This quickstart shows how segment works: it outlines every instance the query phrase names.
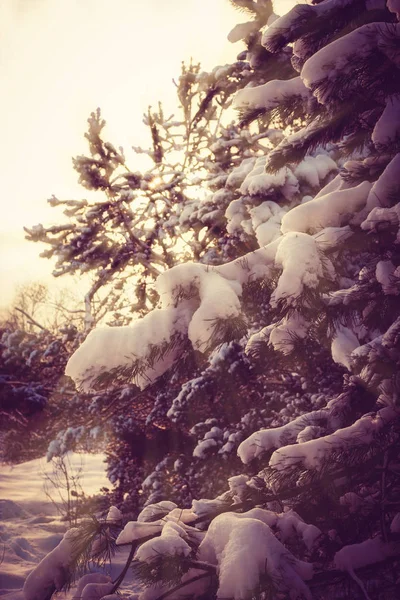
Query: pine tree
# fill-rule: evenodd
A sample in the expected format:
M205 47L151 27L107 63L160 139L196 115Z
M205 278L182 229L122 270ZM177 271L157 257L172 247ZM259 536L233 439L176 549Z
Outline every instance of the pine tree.
M163 429L168 420L197 437L192 460L178 446L176 459L170 448L143 485L148 503L134 520L122 523L116 546L131 545L130 557L136 577L147 586L140 598L259 598L397 598L399 593L400 487L397 456L400 448L399 392L400 334L400 256L397 248L400 237L400 29L398 1L323 0L312 5L299 5L275 21L268 1L234 0L235 4L254 18L232 30L230 40L246 39L249 77L234 98L240 122L251 134L258 119L258 136L279 126L285 130L278 142L249 156L241 146L236 160L221 167L224 175L212 200L225 203L226 249L234 239L234 256L223 253L214 261L207 252L176 263L156 278L160 305L128 328L94 329L68 363L67 372L83 390L120 395L114 406L123 422L136 398L147 419ZM196 493L196 482L213 499L188 499ZM114 593L123 581L125 570L105 593ZM236 448L239 459L218 470Z
M269 127L255 125L249 131L231 120L234 114L230 107L234 93L249 82L254 85L283 72L293 75L290 58L284 53L256 70L251 66L260 50L258 29L247 40L248 49L234 64L216 68L210 73L201 72L198 65L183 66L177 85L179 117L165 117L161 104L157 113L150 109L145 116L153 144L149 150L135 149L150 159L152 166L143 173L129 168L122 151L102 139L105 123L98 111L90 116L87 135L91 156L75 158L74 164L83 186L98 193L93 201L49 199L53 207L63 205L69 222L47 228L40 225L27 229L28 239L49 244L42 256L57 257L55 277L67 273L90 273L93 281L85 300L87 331L100 321L115 325L127 325L134 319L147 313L159 299L152 285L159 271L191 259L207 264L225 263L278 237L281 217L295 197L300 199L319 189L337 170L333 152L310 159L307 168L313 172L311 179L295 169L286 168L276 177L268 177L264 183L257 175L262 172L265 153L282 140L281 122L277 114ZM49 458L54 452L65 451L85 441L90 444L93 431L99 431L110 440L108 448L109 476L117 486L116 497L120 498L127 492L137 502L142 483L152 481L153 497L168 493L178 500L190 503L192 498L210 491L208 478L198 478L198 460L189 468L197 436L207 434L207 423L190 434L192 426L209 419L214 410L211 401L198 413L192 411L191 419L167 418L166 413L179 393L182 383L197 374L205 378L208 396L218 384L223 392L223 380L218 373L210 379L210 370L203 356L188 345L181 371L172 382L170 373L139 394L136 384L144 365L139 361L111 373L102 373L96 383L96 393L76 396L80 409L50 447ZM239 427L245 406L237 395L237 385L246 385L249 372L243 350L233 344L230 354L245 362L232 388L235 392L235 417ZM256 19L258 27L264 26L271 13L271 6L267 2ZM245 331L240 321L222 337L233 341ZM171 486L170 469L174 463L186 465L187 477L178 473ZM169 348L164 343L149 359L155 362ZM151 256L138 250L143 241L152 247ZM226 422L227 405L219 407L219 416ZM227 473L241 466L233 456L234 467L229 466ZM168 381L169 393L165 394L164 381ZM136 246L129 243L133 236L137 239ZM105 201L100 200L100 192L106 195ZM158 476L149 478L157 468ZM235 427L231 427L230 435L235 435ZM265 419L258 417L261 426Z

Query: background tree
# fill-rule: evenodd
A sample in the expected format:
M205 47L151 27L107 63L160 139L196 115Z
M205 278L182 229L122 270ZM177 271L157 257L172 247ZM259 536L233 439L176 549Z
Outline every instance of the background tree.
M66 426L69 412L67 398L74 401L75 389L64 375L66 362L79 343L84 311L76 306L73 294L65 290L52 294L45 285L40 283L31 283L18 289L10 308L3 313L0 324L0 416L1 460L9 462L20 462L41 456L45 453L49 444L62 426Z

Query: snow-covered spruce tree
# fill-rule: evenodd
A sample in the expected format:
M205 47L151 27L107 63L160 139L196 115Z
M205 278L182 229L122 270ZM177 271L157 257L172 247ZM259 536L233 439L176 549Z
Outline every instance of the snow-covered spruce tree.
M201 72L198 66L184 67L177 88L180 112L178 117L165 117L161 107L157 113L150 111L144 116L152 137L151 150L135 149L151 158L152 166L145 173L129 170L123 154L102 139L103 122L98 111L90 117L87 136L91 157L78 157L73 163L85 187L100 192L92 202L50 199L52 206L66 205L65 213L70 222L48 228L37 226L28 230L28 238L49 244L44 256L57 256L55 274L89 272L93 278L93 284L86 297L86 329L102 320L112 325L128 325L133 318L146 314L158 299L152 284L158 273L175 264L193 259L206 264L225 263L267 243L278 235L282 216L292 202L314 193L338 171L333 152L312 158L306 166L312 177L298 169L285 168L276 177L260 178L266 153L283 139L282 118L277 112L270 124L265 118L262 127L242 128L231 120L234 113L228 111L234 93L249 82L255 85L282 74L291 77L294 73L286 50L264 62L256 57L267 53L261 48L259 30L272 15L271 3L259 3L250 33L236 27L230 37L233 41L246 33L248 48L234 64L216 68L209 74ZM241 437L252 431L250 420L244 432L241 420L257 402L252 398L248 404L243 402L239 386L248 385L249 364L241 347L234 342L245 332L239 321L223 338L233 344L218 368L189 343L174 378L170 372L139 393L133 371L147 368L140 359L126 371L103 373L96 383L96 393L89 397L82 393L74 398L81 406L51 446L49 455L70 449L101 431L109 436L109 475L117 487L118 498L128 491L136 503L139 498L137 494L145 480L154 492L152 498L167 495L190 505L192 498L219 491L228 474L242 468L234 452ZM234 436L237 445L228 442L229 460L211 488L209 479L199 473L199 456L208 456L199 450L192 456L198 441L216 424L207 420L219 418L217 451L223 446L223 437ZM190 415L178 410L175 401L173 420L166 415L184 383L192 392ZM264 383L259 374L257 388L252 388L260 406L264 404ZM202 392L194 402L192 377L207 394L206 404ZM230 370L222 366L237 362L236 357L243 363L241 368ZM154 361L169 347L165 343L149 360ZM261 426L267 424L258 414L251 417ZM222 397L229 389L232 401L230 406ZM212 450L213 442L200 446ZM210 343L210 348L220 341L221 336ZM258 320L258 309L253 306L254 317ZM177 468L171 478L171 467L175 464Z
M251 70L246 62L239 61L207 73L200 71L199 65L183 66L177 85L179 115L165 116L161 104L158 111L149 110L144 119L150 130L151 149L134 148L136 152L147 157L148 165L144 172L130 169L122 152L102 139L105 122L98 111L90 116L87 137L90 152L88 156L78 156L73 163L83 186L91 192L89 200L59 200L53 196L49 201L53 207L63 206L66 219L59 225L48 227L38 225L26 230L28 239L45 243L49 247L41 254L57 259L54 275L89 273L91 283L85 299L85 333L100 321L123 325L149 311L158 300L152 285L159 273L182 260L202 260L207 254L210 261L228 260L236 254L235 246L245 243L238 237L232 240L226 233L223 202L208 202L217 190L224 186L227 170L240 162L242 153L252 155L262 151L260 141L270 134L242 134L238 126L225 117L235 91L246 83ZM144 433L146 418L154 402L152 395L140 398L135 395L135 386L125 386L117 390L105 390L104 394L89 395L75 394L73 416L51 445L48 456L67 451L92 439L93 435L118 433L109 449L110 460L124 460L124 469L112 467L112 479L119 482L121 490L129 472L128 462L137 478L140 471L141 456L135 456L137 446L143 447L145 435L151 440L161 431L154 427ZM153 467L161 460L159 451L152 460L150 448L146 453ZM126 404L132 413L125 419L118 418ZM144 473L138 480L138 489L145 478ZM160 445L158 437L152 445L156 448ZM228 195L224 201L226 206L230 199Z
M67 372L87 390L131 379L145 394L154 384L183 385L165 416L177 420L192 411L190 389L197 395L205 379L185 381L181 369L193 351L205 355L211 371L236 352L241 357L230 362L238 368L256 369L260 377L293 367L303 378L299 383L304 393L324 367L330 368L328 354L346 372L338 390L336 380L308 398L312 408L305 413L301 395L280 394L287 407L266 428L254 431L239 444L238 454L248 472L228 479L224 493L211 500L194 500L189 510L165 500L148 506L118 536L117 545L131 545L129 559L138 578L148 584L141 598L311 598L398 598L398 570L400 546L399 418L400 304L399 208L400 168L400 34L398 1L324 0L315 5L300 5L268 26L260 39L257 19L235 30L252 38L248 53L253 69L266 73L265 65L279 56L290 57L298 74L249 86L236 95L243 125L257 119L281 118L293 131L257 164L254 180L261 190L297 167L311 186L313 171L309 156L333 152L340 172L318 192L311 190L306 199L293 192L276 228L273 219L284 200L251 200L275 233L257 249L224 263L182 263L159 275L156 284L162 305L128 328L95 329L69 362ZM218 425L205 419L200 427L207 428L197 454L220 448ZM253 428L263 399L267 410L272 393L261 389L255 400L256 410L245 415L244 425ZM245 236L249 218L247 200L241 201L242 215L232 204L227 207ZM118 579L95 592L98 599L116 591L124 579L125 568ZM267 3L239 0L234 3L251 10ZM106 530L113 518L122 519L116 512L98 530ZM248 399L253 379L241 391ZM201 411L201 395L194 408Z

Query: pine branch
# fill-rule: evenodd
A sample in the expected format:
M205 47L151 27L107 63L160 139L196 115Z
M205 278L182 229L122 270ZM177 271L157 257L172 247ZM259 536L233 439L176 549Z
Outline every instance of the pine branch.
M211 104L213 99L218 92L218 88L211 88L207 93L201 103L197 112L194 116L192 120L191 126L197 125L200 120L205 116L207 110Z
M100 391L106 391L110 388L119 387L123 385L133 383L137 384L140 379L143 378L150 380L146 373L149 370L153 369L157 363L165 358L168 353L181 348L184 344L184 338L179 334L171 336L171 339L158 346L153 344L149 346L147 356L143 359L135 359L132 355L132 363L125 365L121 365L100 373L93 379L91 387ZM86 380L91 379L90 370L79 384L82 385Z
M143 541L148 541L144 538L142 541L131 544L131 548L126 562L120 574L113 583L114 585L110 593L113 594L117 591L124 579L133 560L137 547L139 543L143 543ZM152 539L153 536L148 536L148 539Z
M92 516L83 526L78 527L73 539L71 542L73 547L72 560L69 566L67 580L62 590L68 590L74 581L80 576L87 572L89 563L94 561L99 565L104 565L106 561L110 561L115 552L115 536L109 535L110 524L98 521L96 517ZM104 548L94 558L92 552L92 547L93 543L98 536L103 536L103 540L106 542Z
M238 109L239 119L239 127L246 127L255 121L267 115L267 109L263 108L258 108L254 109Z
M229 0L230 3L232 7L236 10L252 15L257 14L257 7L256 3L252 0Z
M262 119L264 126L274 121L281 130L290 125L295 121L304 121L307 115L307 112L312 102L312 98L308 104L301 96L292 95L284 97L278 106L270 108L238 108L239 118L239 127L246 127L256 120Z
M207 351L211 350L223 342L228 342L241 339L246 334L247 330L246 321L244 317L240 316L233 317L229 317L222 319L217 318L213 319L204 319L211 323L211 333L206 345Z
M164 555L162 554L148 562L136 560L132 564L132 569L135 579L140 581L147 586L155 585L160 583L164 585L171 586L179 585L184 575L192 568L200 569L209 573L215 574L216 570L215 566L199 561L194 560L189 557L183 557L179 555Z

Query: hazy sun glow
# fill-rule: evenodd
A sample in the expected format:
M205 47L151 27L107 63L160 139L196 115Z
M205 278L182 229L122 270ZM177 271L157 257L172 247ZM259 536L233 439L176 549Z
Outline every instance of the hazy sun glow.
M0 305L10 301L16 284L37 279L50 280L52 266L49 261L38 258L41 248L25 241L22 227L40 222L47 224L57 221L60 213L48 206L45 200L54 194L60 198L85 198L85 190L78 185L76 175L72 168L71 157L86 151L83 135L89 113L99 105L107 122L107 137L117 146L122 145L127 152L132 145L148 144L141 116L148 106L161 100L171 112L174 107L174 87L171 79L179 75L181 61L192 57L206 69L231 61L241 49L241 44L231 45L225 39L232 26L247 18L235 11L227 0L145 0L2 0L0 7L0 16L3 27L0 43L0 82L3 89L0 116L1 144L0 148L1 186L3 209L0 227L1 249L1 286ZM292 1L275 2L276 12L285 12Z

